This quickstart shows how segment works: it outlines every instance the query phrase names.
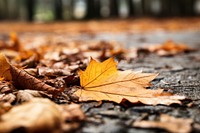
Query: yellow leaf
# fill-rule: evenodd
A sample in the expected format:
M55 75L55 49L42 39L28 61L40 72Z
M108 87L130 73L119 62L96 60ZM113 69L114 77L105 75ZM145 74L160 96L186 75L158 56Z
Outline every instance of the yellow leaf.
M113 74L117 72L117 63L113 61L115 60L112 58L111 58L107 60L102 63L100 63L91 58L90 64L86 69L85 71L80 70L79 72L81 84L81 86L85 88L89 88L95 85L95 86L99 84L99 83Z
M12 80L12 77L10 71L10 65L7 60L5 56L1 53L0 54L0 77L5 79L8 80Z
M81 82L81 89L77 90L74 94L79 97L79 101L87 101L92 100L99 101L104 100L113 101L117 103L120 103L124 99L128 100L133 103L141 102L145 104L155 105L158 104L164 104L168 105L172 103L179 103L181 102L177 99L182 99L185 97L179 96L172 96L171 94L167 93L163 93L163 89L151 90L145 89L150 85L150 81L151 81L159 74L151 73L142 73L130 71L131 70L125 71L117 71L117 64L112 57L102 63L99 63L93 59L91 59L90 63L85 71L80 71L79 74Z

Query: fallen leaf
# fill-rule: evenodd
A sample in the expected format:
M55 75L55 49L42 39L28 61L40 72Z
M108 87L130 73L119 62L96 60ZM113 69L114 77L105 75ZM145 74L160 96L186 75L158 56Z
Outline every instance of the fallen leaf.
M187 133L191 132L192 128L191 125L193 121L192 119L180 118L175 118L175 117L164 114L161 114L160 119L159 121L144 121L146 120L141 121L137 121L133 123L134 128L135 127L146 128L159 128L164 129L170 132L175 133Z
M3 54L7 57L11 59L15 58L15 57L19 56L19 53L16 51L8 49L3 49L2 51L1 49L1 54Z
M57 89L51 86L46 84L38 79L28 74L25 70L16 68L17 67L11 66L10 65L10 69L12 76L12 80L15 86L22 87L20 88L34 90L44 91L51 94L55 95L63 90L65 88L61 88Z
M45 91L54 95L57 95L57 93L61 92L64 88L57 89L51 86L46 84L38 79L30 75L23 69L19 69L14 66L13 66L10 64L8 62L6 58L3 54L0 54L0 76L3 77L7 80L12 80L14 85L19 88L20 87L22 89L27 89L34 90Z
M14 107L11 109L6 113L1 116L0 125L0 132L8 132L17 131L18 129L22 129L26 132L34 133L39 132L44 132L55 133L62 132L63 129L67 132L73 130L78 127L80 122L85 118L83 113L80 109L80 106L76 105L63 105L61 106L56 104L48 99L39 98L35 98L30 101ZM64 123L66 122L69 118L69 123ZM64 128L64 127L68 125L68 128ZM75 111L75 114L71 113ZM72 125L74 126L69 126Z
M27 68L31 68L36 66L38 61L38 55L37 54L33 54L33 55L24 61L19 64L19 66L26 67Z
M20 51L21 49L21 47L19 39L16 33L15 32L11 32L10 35L10 40L12 47L10 48L16 51Z
M0 94L0 102L3 102L12 103L16 100L16 96L14 94L10 93L8 94Z
M91 58L91 60L88 66L85 71L80 70L79 73L80 79L81 89L79 89L73 94L78 97L79 97L79 101L87 101L92 100L99 101L104 100L113 101L117 103L123 102L121 101L125 99L133 103L143 102L141 103L152 105L163 104L168 105L174 103L178 103L178 104L182 103L178 100L184 99L184 96L179 96L173 95L169 93L163 92L163 90L161 89L154 90L146 89L146 87L151 86L149 82L153 80L158 74L152 73L144 73L129 71L130 70L124 71L117 71L117 63L113 60L115 59L111 58L101 63L100 63Z
M156 45L150 46L148 48L150 52L154 52L161 56L168 56L177 54L190 51L193 51L193 49L184 44L179 44L171 40L169 40L160 45Z
M14 91L15 90L16 90L14 86L9 82L7 81L2 81L4 80L0 81L0 95L2 93L6 93L6 94Z
M19 39L17 35L17 33L13 32L11 32L9 36L9 41L3 40L5 41L0 40L0 49L4 49L18 51L20 50L21 46Z
M49 96L41 91L29 90L20 90L17 92L16 99L16 100L18 103L30 101L32 99L37 97L40 98L44 97L45 98L51 98Z
M37 77L38 75L38 69L34 68L28 68L23 70L26 71L28 74L34 76L32 77Z
M8 62L6 57L1 53L0 54L0 77L3 77L7 80L12 80L12 77L10 71L10 64Z
M38 68L38 71L39 75L48 76L63 76L70 75L71 74L69 70L61 69L53 69L45 67L42 67Z

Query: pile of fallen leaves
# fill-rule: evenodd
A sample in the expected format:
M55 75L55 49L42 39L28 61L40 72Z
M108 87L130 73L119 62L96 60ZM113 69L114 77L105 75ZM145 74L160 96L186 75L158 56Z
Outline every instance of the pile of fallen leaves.
M9 41L1 40L0 43L0 113L0 132L24 131L27 132L68 132L76 129L86 118L78 103L88 101L111 101L123 105L127 101L133 104L140 103L150 105L156 105L161 104L166 105L170 105L174 103L181 104L181 100L185 99L185 96L180 96L167 92L160 88L154 89L156 90L149 89L151 81L155 79L158 73L151 73L135 72L131 70L121 71L117 68L117 60L126 60L130 61L136 58L141 50L142 49L128 50L115 42L107 42L101 41L86 43L77 41L58 44L54 45L48 44L41 45L36 48L26 49L25 44L21 44L19 39L15 33L11 33ZM192 50L184 44L179 45L171 41L168 41L162 45L145 48L146 51L157 53L159 55L172 55ZM134 122L133 126L141 126L138 122ZM164 121L163 125L171 121ZM160 51L164 51L164 54L160 54ZM191 125L191 120L187 122ZM143 126L145 122L141 121ZM192 130L189 127L188 131Z

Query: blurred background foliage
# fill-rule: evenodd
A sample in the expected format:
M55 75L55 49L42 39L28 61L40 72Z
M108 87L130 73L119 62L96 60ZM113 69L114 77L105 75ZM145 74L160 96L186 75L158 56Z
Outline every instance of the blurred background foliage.
M0 20L2 21L6 20L13 21L26 21L43 22L61 21L77 20L100 19L120 18L121 19L127 18L148 17L156 17L160 18L167 17L179 17L200 16L200 0L0 0Z

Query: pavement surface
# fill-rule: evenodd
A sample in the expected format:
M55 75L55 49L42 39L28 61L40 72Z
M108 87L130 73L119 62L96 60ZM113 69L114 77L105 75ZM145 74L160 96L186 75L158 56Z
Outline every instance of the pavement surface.
M146 45L159 44L164 42L170 39L176 42L184 43L197 50L189 53L184 53L172 56L162 57L152 53L143 56L139 56L137 59L133 60L129 63L123 62L119 62L118 68L124 70L128 69L137 70L142 70L145 72L158 72L159 76L153 81L153 86L149 89L154 89L159 87L173 93L186 96L188 98L183 101L183 105L178 105L176 104L168 106L162 105L152 106L140 104L128 106L124 106L111 102L103 102L100 106L98 102L91 102L81 103L83 110L88 118L76 132L79 133L145 133L165 133L165 130L155 128L151 129L139 128L133 127L133 122L137 120L157 120L160 116L160 114L167 114L171 116L182 118L191 118L193 121L192 128L192 132L200 133L200 31L196 30L189 30L185 31L157 31L141 33L120 32L114 34L107 32L95 34L85 33L76 35L72 35L61 33L41 33L37 32L31 33L20 33L21 42L27 42L27 38L35 37L32 40L42 43L48 38L52 36L63 41L84 40L84 41L95 40L102 40L107 41L114 40L122 44L127 48L134 47L141 47ZM0 35L3 39L4 34Z

